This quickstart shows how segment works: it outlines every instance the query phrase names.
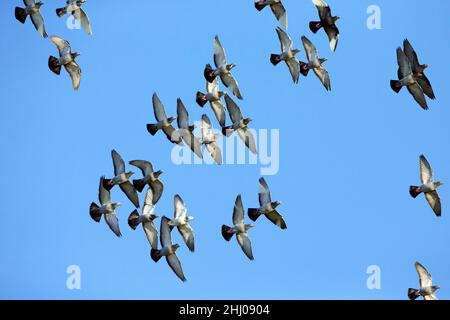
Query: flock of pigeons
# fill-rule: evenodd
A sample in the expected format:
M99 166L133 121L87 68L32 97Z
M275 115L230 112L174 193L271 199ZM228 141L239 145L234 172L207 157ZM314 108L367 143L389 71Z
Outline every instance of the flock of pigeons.
M160 238L161 247L158 246L158 231L153 221L159 216L153 212L163 193L164 185L159 179L162 171L155 171L150 161L140 160L129 161L129 164L140 169L143 175L141 179L130 181L133 171L126 171L125 162L116 151L112 150L114 177L110 179L101 176L99 186L99 204L92 202L89 210L91 218L99 223L102 216L109 227L117 237L121 236L116 210L121 204L111 200L110 190L117 185L136 208L128 217L128 224L134 231L141 223L151 248L151 257L156 263L163 255L176 275L182 280L186 281L176 250L181 246L172 242L171 231L176 226L190 252L194 252L194 233L190 223L194 218L187 215L187 208L182 198L178 195L174 195L174 218L161 217ZM208 102L222 130L222 134L227 137L236 132L252 153L257 153L255 141L248 124L252 119L244 118L239 107L229 94L219 89L219 78L237 99L243 100L238 84L231 71L237 64L227 62L225 51L217 35L214 40L214 53L213 57L215 68L207 63L204 69L204 76L206 80L206 94L198 91L196 95L196 101L201 108ZM189 123L189 114L181 99L177 98L177 116L167 117L164 106L155 92L152 99L154 113L157 123L147 124L147 131L152 135L162 130L171 143L188 146L194 154L202 158L202 144L217 164L222 164L222 152L216 141L220 134L215 132L208 116L203 114L201 120L201 138L194 135L195 126ZM270 55L270 61L274 66L284 61L287 65L294 83L299 83L300 74L306 77L312 69L327 91L331 90L330 76L322 64L328 59L319 57L316 48L306 36L301 37L308 62L299 61L295 55L301 51L293 48L293 42L286 31L288 27L287 13L281 0L255 0L255 7L259 11L269 7L281 25L276 30L281 46L281 53ZM402 48L397 48L398 80L390 80L391 88L397 93L405 86L416 101L423 109L428 110L425 95L432 99L436 99L432 87L424 72L428 65L419 63L417 54L406 38ZM80 54L72 51L69 42L57 36L50 36L51 41L57 46L59 57L49 56L48 65L51 71L59 75L63 65L71 77L74 90L79 88L81 77L81 70L75 59ZM238 194L234 206L232 219L233 227L223 225L221 231L223 238L228 242L235 234L238 243L247 257L253 261L252 245L247 231L254 225L245 223L245 212L241 197ZM432 169L425 156L420 155L420 186L410 186L409 192L414 199L422 192L437 217L441 216L441 202L436 188L444 184L434 180ZM276 209L282 203L278 201L272 202L270 190L264 178L259 178L259 208L250 208L247 212L250 219L256 221L262 214L281 229L286 229L286 223ZM332 15L329 5L324 0L311 0L318 10L319 20L309 22L309 29L316 34L322 27L328 37L331 50L336 51L339 38L339 30L335 23L341 17ZM15 7L15 18L24 24L28 15L42 37L47 38L43 17L40 10L43 3L32 0L24 0L25 8ZM408 297L413 300L422 295L426 300L436 300L435 291L440 287L432 284L431 274L417 261L415 266L420 279L420 289L408 289ZM92 34L89 19L82 7L87 0L67 0L65 7L55 9L58 18L70 13L88 34ZM147 185L141 215L137 210L140 206L138 193L142 192ZM226 125L226 114L222 99L224 98L231 124ZM171 123L177 118L177 130Z

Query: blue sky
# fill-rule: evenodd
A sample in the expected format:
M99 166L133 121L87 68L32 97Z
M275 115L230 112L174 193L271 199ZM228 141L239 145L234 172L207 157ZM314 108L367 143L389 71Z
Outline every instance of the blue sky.
M425 153L439 180L450 183L448 139L450 114L446 75L450 68L444 57L449 48L446 15L450 7L448 1L327 1L340 17L341 39L336 53L330 51L324 31L313 36L307 24L318 16L310 0L284 1L289 15L289 32L302 60L306 59L300 38L304 34L317 46L320 56L327 57L333 92L327 93L313 73L294 86L285 65L271 66L268 55L279 51L275 19L268 9L257 13L251 1L199 0L109 2L105 9L99 1L88 1L85 8L91 20L94 36L66 28L66 18L57 18L54 9L63 5L65 1L47 1L42 9L49 35L58 35L70 41L83 72L80 90L74 93L67 72L58 77L47 68L47 57L58 52L50 40L41 39L28 20L24 26L14 19L14 7L22 1L0 1L0 26L1 30L0 123L2 178L0 228L0 298L70 299L406 299L406 290L419 282L413 265L416 259L427 267L441 288L437 295L442 299L450 298L450 278L448 184L440 188L444 216L437 219L422 196L413 200L408 193L408 186L419 182L418 156ZM161 133L151 138L144 124L154 121L150 95L156 91L171 115L176 112L176 97L182 98L193 120L206 112L218 127L208 106L202 109L195 103L195 91L204 89L203 66L212 62L213 38L218 34L230 61L238 64L234 72L245 100L238 103L254 129L280 129L280 165L278 174L266 177L274 198L282 201L281 211L289 228L283 232L262 218L250 232L256 261L247 260L234 239L228 244L220 236L220 225L230 223L235 196L241 192L245 208L257 205L259 165L174 165L170 158L172 147ZM148 244L141 228L133 232L125 222L133 207L119 190L113 189L112 198L123 203L118 211L123 237L118 240L103 222L96 224L88 215L89 204L97 199L99 176L113 174L110 152L114 147L126 160L147 159L164 172L165 191L157 207L158 214L173 217L173 195L181 194L195 220L191 223L196 233L196 252L192 255L183 244L178 251L188 282L180 282L162 259L157 265L150 260ZM427 71L438 100L429 102L430 110L425 113L403 89L398 96L388 86L397 73L395 50L407 36L423 62L431 65ZM382 30L368 30L366 8L373 3L381 7ZM66 267L77 264L81 269L81 290L66 289ZM378 265L381 269L381 290L367 290L367 266ZM174 240L182 244L182 238L175 231ZM219 13L227 14L227 19L218 19Z

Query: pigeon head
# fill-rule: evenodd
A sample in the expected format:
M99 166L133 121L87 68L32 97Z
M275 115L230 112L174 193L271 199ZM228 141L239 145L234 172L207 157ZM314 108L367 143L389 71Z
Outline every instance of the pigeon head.
M277 200L278 201L276 201L272 203L272 207L275 208L282 204L282 202Z
M125 174L127 178L129 178L136 172L132 171L130 171Z
M153 173L154 178L158 178L163 172L164 171L160 170Z
M172 123L176 118L176 116L172 116L167 119L169 123Z
M334 23L335 22L340 19L342 18L340 16L336 16L334 17L333 18Z
M81 55L79 52L75 52L71 54L72 58L74 59Z
M39 9L40 9L41 6L45 4L44 3L43 1L38 1L40 2L35 3L35 7Z
M174 252L181 246L179 244L176 244L172 245L172 251Z
M243 120L243 123L246 125L252 121L252 119L251 118L247 118Z
M228 71L231 71L235 66L236 68L236 64L233 63L226 66L226 67Z
M298 49L294 49L293 48L292 53L294 56L302 50Z
M246 224L245 226L245 230L249 230L249 229L254 227L254 225L252 224Z
M121 203L119 202L115 203L112 203L113 210L114 209L115 209L119 207L120 205L121 207Z

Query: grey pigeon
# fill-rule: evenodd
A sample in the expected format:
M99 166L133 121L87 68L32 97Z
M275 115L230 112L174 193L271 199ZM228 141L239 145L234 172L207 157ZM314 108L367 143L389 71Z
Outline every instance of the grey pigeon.
M408 297L412 300L414 300L421 296L426 300L439 300L435 294L436 290L437 290L441 287L437 285L432 285L432 276L423 265L416 261L415 267L419 277L419 282L420 288L418 289L408 288Z
M34 0L23 0L25 8L15 7L15 16L18 21L22 23L25 23L27 17L29 14L33 24L42 37L47 38L48 36L45 29L44 20L42 15L40 9L44 2L40 1L36 3Z
M171 123L177 118L172 116L173 117L168 118L165 111L162 103L155 92L152 97L153 108L155 117L158 123L152 124L147 124L147 129L149 133L153 136L160 130L164 132L168 140L173 143L180 145L183 145L179 132L175 129Z
M207 93L205 94L199 91L197 92L196 97L196 102L202 107L208 102L209 102L215 116L221 127L224 127L226 120L225 109L221 100L225 93L223 91L219 91L219 81L217 77L211 82L206 81L206 85Z
M104 177L101 177L99 185L99 200L100 206L93 202L91 203L89 212L92 219L97 222L100 222L102 215L103 215L106 222L109 227L114 233L117 237L121 237L121 232L120 232L118 219L115 212L115 209L120 206L120 203L113 203L110 197L110 193L104 186Z
M270 190L264 178L259 178L259 190L258 192L260 208L248 208L248 215L252 221L256 221L261 215L265 215L272 223L283 229L287 228L286 224L283 218L280 214L276 209L281 203L280 201L276 201L272 202L271 197Z
M435 182L434 179L432 169L429 163L424 155L420 155L419 161L420 163L420 179L422 184L419 186L410 186L409 189L410 195L415 199L419 194L424 193L426 199L430 206L433 210L437 217L441 217L441 202L437 191L437 187L444 185L442 182Z
M257 154L255 139L247 124L253 120L250 118L243 118L243 116L240 109L234 101L228 96L230 95L225 95L225 100L227 108L230 118L233 124L222 128L222 132L224 136L229 136L236 131L241 139L250 150L252 153Z
M204 70L204 74L205 78L208 82L212 82L219 75L222 81L222 82L227 88L231 89L232 92L237 98L242 100L243 98L240 92L237 82L231 73L231 70L236 66L234 63L230 64L227 64L227 60L226 58L225 51L220 42L218 36L215 36L214 47L214 62L217 69L213 69L210 64L207 64Z
M187 110L182 101L178 97L177 102L177 122L179 130L178 131L183 141L199 158L203 157L201 148L201 144L199 140L193 133L195 126L189 124L189 115Z
M80 24L83 29L90 35L92 35L92 31L89 19L82 7L86 2L86 0L67 0L66 2L66 6L61 8L56 9L56 13L58 17L61 17L68 13L72 15Z
M194 233L192 228L189 223L191 221L195 218L187 215L187 208L181 197L178 194L174 196L174 219L168 222L169 226L172 228L176 226L178 230L182 236L185 243L191 252L194 252L195 248L194 243Z
M435 99L435 95L429 80L425 74L425 70L429 66L426 64L420 64L418 58L417 54L408 40L409 39L405 39L403 43L404 51L409 60L411 64L412 71L416 80L421 87L425 94L431 99Z
M211 122L209 118L206 114L203 113L201 123L202 123L201 128L201 135L202 133L201 143L204 145L211 156L218 165L222 164L222 153L217 141L218 136L220 136L220 133L214 133L213 128Z
M148 188L146 194L142 211L142 215L140 215L136 209L129 215L128 222L129 226L134 230L136 229L139 224L142 224L146 236L151 248L156 249L158 248L158 232L153 220L159 216L156 214L154 214L155 206L153 203L153 193L151 188Z
M155 262L159 261L161 257L165 256L168 264L176 275L184 282L186 279L183 272L181 264L176 254L176 250L181 246L178 244L172 244L171 235L171 229L169 225L170 219L164 216L163 216L161 220L160 233L160 239L162 248L159 250L151 248L151 257Z
M406 55L399 46L397 49L397 62L399 67L398 72L398 80L390 80L390 86L394 92L399 93L402 87L406 86L409 92L420 106L425 110L429 108L427 104L423 90L413 73L411 63Z
M81 53L76 52L72 53L71 47L69 42L59 37L55 36L51 36L50 38L52 42L56 45L59 53L59 59L53 56L49 56L48 65L51 71L60 76L61 67L64 66L66 70L69 74L71 78L74 90L78 90L80 85L81 77L81 69L75 60Z
M151 162L143 160L134 160L129 162L129 164L134 166L140 169L143 175L143 179L137 179L133 180L133 185L138 192L142 192L145 185L149 185L152 190L153 194L153 204L157 203L161 197L164 187L162 182L157 178L162 174L161 170L155 172L151 163Z
M111 154L113 162L114 170L114 178L105 180L105 188L109 191L113 186L118 185L128 198L132 202L136 208L139 208L139 199L138 194L132 183L131 183L129 179L134 173L134 171L125 172L125 163L121 156L117 152L116 150L112 150Z
M330 6L323 0L312 0L317 9L319 15L320 21L311 21L309 24L310 29L314 34L323 27L328 37L331 50L334 51L336 50L339 38L339 30L336 25L335 22L341 18L338 16L332 16Z
M293 49L292 41L288 34L280 28L277 28L276 31L280 42L281 48L281 54L271 54L270 60L272 64L276 66L279 62L284 61L288 67L292 77L293 83L298 83L299 79L300 71L300 65L299 60L294 56L301 50L297 49Z
M250 260L254 260L252 249L251 241L248 235L248 230L254 226L251 224L245 224L244 215L244 210L241 198L241 195L238 195L235 201L233 212L233 228L226 225L222 225L221 233L223 237L226 241L230 241L231 237L236 234L236 239L242 250L245 254Z
M259 11L263 10L266 6L270 6L271 9L276 18L283 27L285 29L289 28L288 27L288 20L286 11L281 0L255 0L255 8Z
M300 72L306 77L308 73L311 68L322 83L327 91L331 91L331 87L330 78L327 70L323 67L323 63L328 60L325 58L319 58L318 55L317 50L310 40L304 36L302 36L302 42L307 55L308 63L300 62Z

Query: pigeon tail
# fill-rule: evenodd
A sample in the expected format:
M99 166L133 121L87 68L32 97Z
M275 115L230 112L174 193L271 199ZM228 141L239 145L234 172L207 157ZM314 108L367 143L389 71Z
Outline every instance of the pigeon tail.
M202 92L198 91L196 94L196 101L199 106L202 107L207 103L207 100L202 98L205 96Z
M251 220L255 222L258 219L261 214L258 209L254 208L249 208L248 211L248 215Z
M152 248L150 253L151 257L154 262L158 262L161 258L162 256L160 254L160 250L154 249Z
M92 202L90 206L89 212L92 219L97 222L100 222L101 216L102 215L100 209L99 211L99 207L96 203Z
M210 83L212 83L215 79L217 77L214 72L214 71L209 63L205 67L204 72L204 76L206 80Z
M308 65L308 64L305 63L301 61L299 61L300 65L300 73L305 77L307 77L308 74L310 69Z
M410 186L409 188L409 192L412 197L415 198L421 193L423 192L419 189L421 188L417 186Z
M157 124L147 124L147 129L149 133L153 136L157 133L158 129Z
M108 191L109 191L114 187L114 183L112 183L112 179L104 179L103 182L103 187Z
M61 69L61 64L60 64L58 59L57 58L53 56L49 56L48 62L48 66L50 70L54 73L58 75L60 75Z
M26 10L22 8L18 7L16 7L15 10L15 17L19 22L24 23L25 23L27 16Z
M255 8L259 11L260 11L266 7L266 4L263 3L263 1L257 1L259 2L255 2Z
M128 220L128 225L134 230L136 229L139 224L139 214L137 210L136 209L129 215Z
M67 10L64 6L64 8L57 8L56 11L57 16L60 17L64 16L67 12Z
M227 225L222 225L222 229L221 232L223 237L226 241L230 241L234 233L231 227L225 226Z
M314 34L318 32L322 27L322 25L320 21L312 21L310 22L309 23L309 27L310 29Z
M420 295L420 291L418 289L410 288L408 290L408 296L410 300L416 300Z
M391 80L390 83L390 85L393 91L397 93L399 93L402 88L400 81L395 80Z
M133 185L135 188L139 193L142 192L146 184L144 180L145 179L136 179L134 180L133 181Z
M280 55L276 54L271 54L270 61L274 66L275 66L281 62L281 58Z

